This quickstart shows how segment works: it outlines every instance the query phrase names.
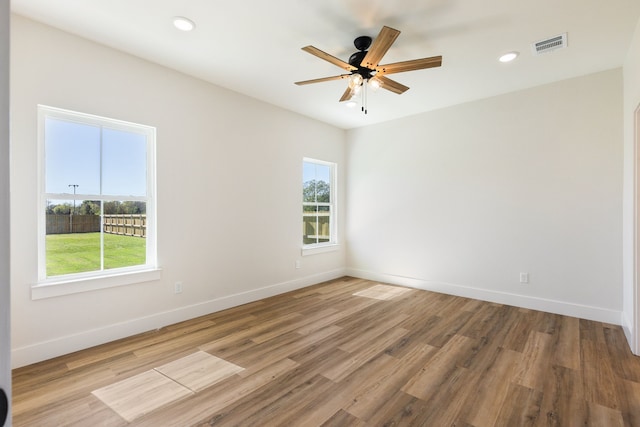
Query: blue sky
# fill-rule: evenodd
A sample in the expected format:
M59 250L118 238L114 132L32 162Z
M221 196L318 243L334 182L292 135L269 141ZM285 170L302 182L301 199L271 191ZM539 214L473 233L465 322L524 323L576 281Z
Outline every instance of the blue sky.
M307 162L303 162L303 183L314 179L320 181L330 182L330 166Z
M146 196L146 137L140 134L47 117L45 123L45 145L46 193L73 194L72 184L77 184L76 194L135 196Z

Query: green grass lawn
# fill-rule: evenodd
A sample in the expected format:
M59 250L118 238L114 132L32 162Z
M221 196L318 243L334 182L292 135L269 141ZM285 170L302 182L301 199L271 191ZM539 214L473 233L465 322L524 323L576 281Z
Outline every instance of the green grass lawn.
M100 233L76 233L74 234L55 234L46 236L47 276L52 276L100 270ZM110 269L144 264L146 259L146 239L139 237L123 236L104 233L104 269Z

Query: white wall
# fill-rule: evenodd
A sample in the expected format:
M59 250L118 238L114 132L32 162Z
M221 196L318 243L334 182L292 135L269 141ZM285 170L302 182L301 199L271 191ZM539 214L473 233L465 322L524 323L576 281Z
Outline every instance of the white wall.
M9 155L10 151L9 146L9 54L10 36L9 32L10 12L8 0L0 0L0 389L4 389L10 398L11 381L10 344L10 278L9 267L10 263L9 240L10 231L9 226ZM11 424L10 419L7 425Z
M634 220L634 208L640 189L634 177L637 159L636 147L634 140L634 117L636 109L640 107L640 22L639 20L624 67L624 184L623 250L624 254L624 289L623 326L634 353L640 354L640 299L638 295L638 284L634 276L634 258L640 255L634 253L634 235L638 235L640 230L635 229Z
M344 275L345 255L344 244L339 251L302 258L302 269L295 270L295 261L300 258L301 234L301 186L302 158L306 156L339 163L339 176L344 176L344 131L303 117L17 16L13 16L12 41L12 188L11 211L14 217L11 229L13 364L19 366L233 305ZM37 280L36 191L36 107L38 103L157 127L158 211L158 256L163 273L161 281L33 301L29 289ZM184 282L183 294L173 295L173 285L177 281Z
M347 136L348 202L347 210L348 270L352 275L620 324L622 305L622 96L622 71L617 69L350 131ZM530 273L530 284L519 284L519 272Z

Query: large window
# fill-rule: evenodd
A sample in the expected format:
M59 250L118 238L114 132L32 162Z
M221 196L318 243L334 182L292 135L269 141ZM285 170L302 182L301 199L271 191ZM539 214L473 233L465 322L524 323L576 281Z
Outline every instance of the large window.
M336 164L328 162L305 158L303 162L303 245L308 248L318 246L336 244L336 219L335 198Z
M155 224L155 157L155 128L43 106L39 106L40 179L39 234L39 282L90 277L145 270L156 266Z

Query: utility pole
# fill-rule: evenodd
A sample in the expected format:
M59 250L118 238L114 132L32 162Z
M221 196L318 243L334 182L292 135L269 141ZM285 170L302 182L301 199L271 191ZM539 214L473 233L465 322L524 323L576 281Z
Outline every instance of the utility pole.
M76 190L79 185L77 184L69 184L68 187L73 187L73 192L74 196L73 203L73 209L70 214L70 232L73 233L73 216L75 212L76 206L76 199L75 201Z

